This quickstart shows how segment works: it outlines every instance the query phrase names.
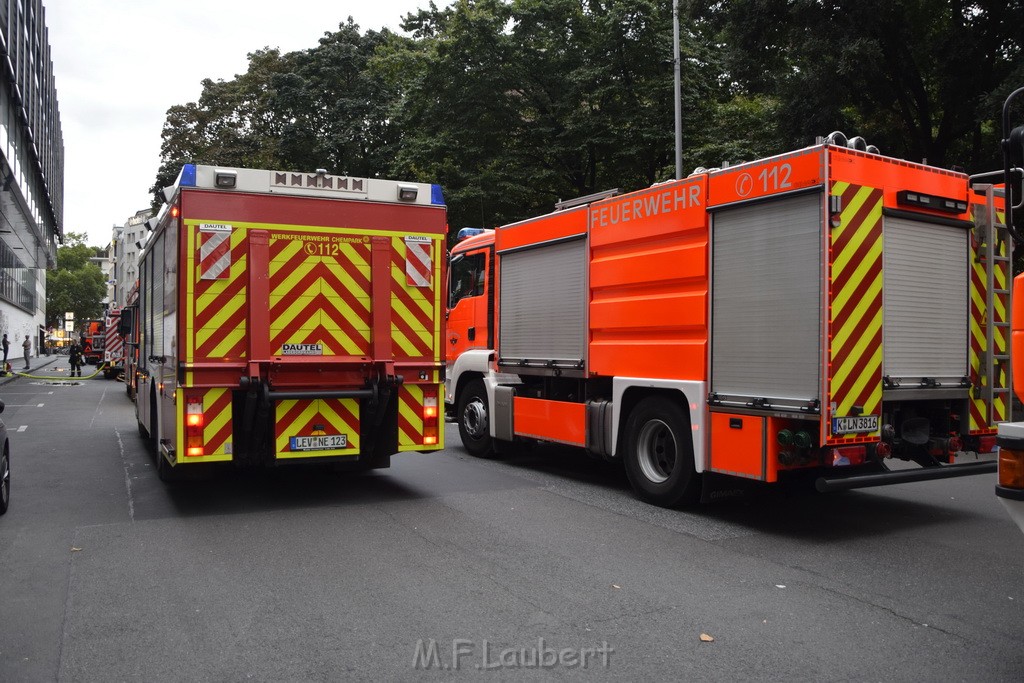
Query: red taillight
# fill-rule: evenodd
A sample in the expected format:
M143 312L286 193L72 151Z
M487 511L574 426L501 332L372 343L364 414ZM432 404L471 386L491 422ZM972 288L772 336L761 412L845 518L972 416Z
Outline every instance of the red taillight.
M438 417L439 413L438 400L438 391L436 387L430 387L424 389L422 412L423 418L423 439L424 445L438 445Z
M955 454L955 453L963 450L963 443L962 439L958 436L952 436L949 440L947 445L947 449L950 454Z
M892 453L892 448L887 442L881 442L876 445L875 452L878 457L883 458L887 458L891 457Z
M200 457L204 455L203 427L204 423L203 404L201 399L195 398L188 398L186 404L185 427L185 454L189 457Z

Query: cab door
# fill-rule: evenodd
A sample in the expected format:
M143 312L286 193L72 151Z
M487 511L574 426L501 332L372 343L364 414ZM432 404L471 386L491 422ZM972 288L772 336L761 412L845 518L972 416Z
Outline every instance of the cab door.
M447 340L446 360L450 366L460 354L468 349L491 348L491 330L493 326L493 298L490 285L493 253L489 247L461 253L453 256L449 265Z

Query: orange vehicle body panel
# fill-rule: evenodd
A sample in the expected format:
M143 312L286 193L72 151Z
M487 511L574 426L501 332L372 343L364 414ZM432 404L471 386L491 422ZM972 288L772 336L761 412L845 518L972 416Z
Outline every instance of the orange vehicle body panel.
M725 170L711 174L708 188L709 206L718 206L812 187L823 184L825 173L823 151L820 147L775 157L751 164L740 166L733 170Z
M587 211L581 207L527 220L504 227L497 231L495 240L497 251L504 251L584 234L587 230Z
M712 471L760 480L764 480L766 467L765 439L766 418L762 416L732 414L715 412L711 414L711 436L710 467Z
M529 398L516 396L514 400L514 427L516 435L531 438L535 438L578 446L586 446L586 409L585 404Z
M640 192L595 203L590 208L590 330L589 349L590 375L648 377L695 380L706 378L707 365L708 323L708 237L705 200L706 194L705 175L694 179L668 183Z
M1012 341L1011 356L1015 359L1024 359L1024 275L1019 275L1014 279L1013 288L1012 319ZM1024 391L1024 362L1017 362L1012 365L1013 377L1013 385L1019 398Z

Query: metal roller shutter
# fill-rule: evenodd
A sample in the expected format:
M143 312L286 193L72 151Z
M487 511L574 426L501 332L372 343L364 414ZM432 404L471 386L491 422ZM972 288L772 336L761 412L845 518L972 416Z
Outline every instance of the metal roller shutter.
M883 229L883 326L883 374L917 384L923 378L932 378L944 384L957 384L968 372L968 265L969 257L968 231L960 228L890 217L885 217Z
M502 361L554 361L559 364L580 365L585 357L586 321L586 241L581 238L502 255L500 274L500 345Z
M804 405L820 395L821 349L820 334L822 213L822 195L815 193L721 211L714 215L712 233L713 262L712 291L712 391L724 398L764 398L777 405Z

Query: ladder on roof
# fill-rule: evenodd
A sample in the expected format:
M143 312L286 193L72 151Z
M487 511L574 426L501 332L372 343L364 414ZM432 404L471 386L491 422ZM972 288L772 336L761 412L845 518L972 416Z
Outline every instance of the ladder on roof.
M979 260L984 264L985 276L985 331L986 347L980 363L982 376L981 396L986 408L986 423L993 426L997 421L1010 420L1012 408L1012 372L1010 351L1011 341L1010 318L1011 314L1012 268L1013 241L1006 224L999 220L995 199L998 192L993 184L978 184L973 188L984 196L984 204L974 206L975 235L979 240ZM1005 413L1000 417L996 411L996 403L1004 398ZM1002 321L997 314L997 303L1002 303L1004 312ZM995 277L1000 270L1004 273L1003 283L999 283ZM997 348L997 341L1002 338L1003 349Z

